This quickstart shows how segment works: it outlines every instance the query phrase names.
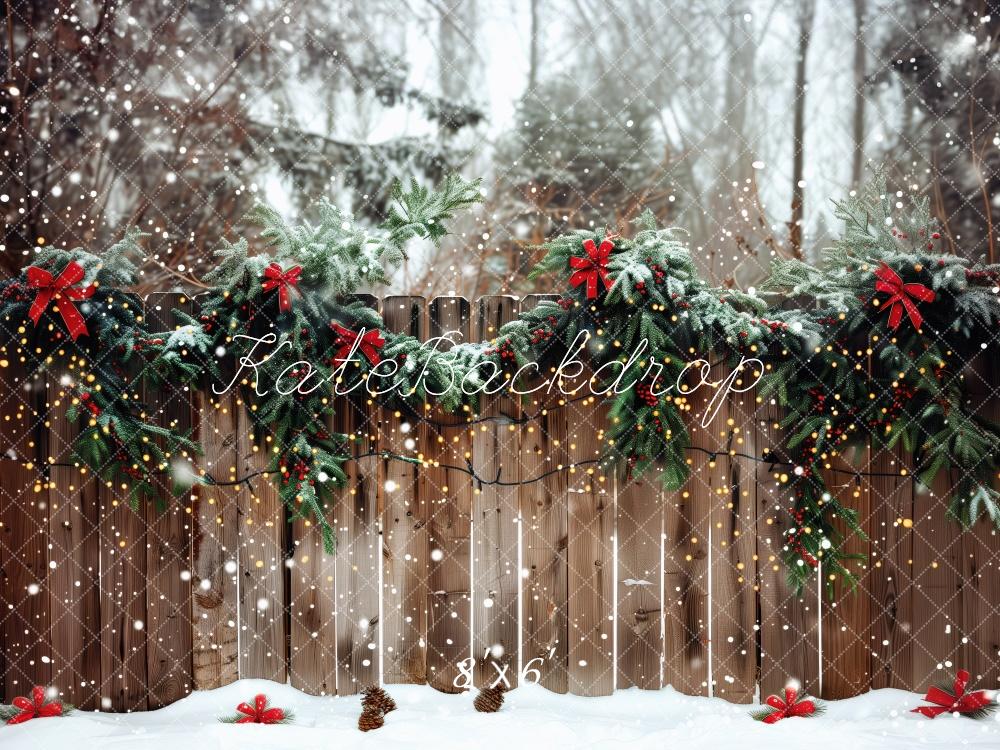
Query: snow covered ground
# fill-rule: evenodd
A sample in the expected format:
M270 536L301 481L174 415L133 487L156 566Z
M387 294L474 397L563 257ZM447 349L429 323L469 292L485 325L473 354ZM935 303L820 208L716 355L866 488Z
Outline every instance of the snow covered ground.
M561 748L656 748L660 750L732 750L797 748L849 750L931 748L1000 748L1000 713L982 722L945 716L929 721L907 710L921 703L917 694L889 689L829 704L826 715L813 719L790 719L768 726L748 718L749 707L733 705L719 699L684 696L668 688L658 692L625 690L604 698L585 698L553 694L537 686L524 686L508 694L500 714L478 714L472 707L473 694L445 695L425 686L389 686L400 708L387 716L384 728L365 734L357 730L360 698L325 698L306 695L286 685L260 680L243 680L220 689L200 692L161 710L127 715L78 712L64 719L37 719L18 726L0 726L0 747L4 750L48 750L102 748L114 750L193 750L279 748L286 750L343 750L347 748L396 748L546 750ZM267 694L272 705L295 711L295 724L280 726L219 724L217 717L232 714L240 701L250 701L259 691Z

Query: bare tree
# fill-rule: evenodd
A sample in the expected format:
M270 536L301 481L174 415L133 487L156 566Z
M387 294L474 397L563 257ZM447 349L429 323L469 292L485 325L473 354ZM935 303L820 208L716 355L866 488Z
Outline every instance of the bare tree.
M815 0L802 0L799 5L797 14L798 28L798 47L795 72L795 88L793 134L793 164L791 214L789 225L790 243L795 257L802 258L802 227L804 211L804 185L803 181L804 169L805 110L807 83L807 60L815 14Z
M867 0L854 0L855 37L854 42L854 79L855 95L852 128L853 151L851 181L852 186L857 186L861 183L864 158L864 139L866 92L866 51L865 24L867 8Z

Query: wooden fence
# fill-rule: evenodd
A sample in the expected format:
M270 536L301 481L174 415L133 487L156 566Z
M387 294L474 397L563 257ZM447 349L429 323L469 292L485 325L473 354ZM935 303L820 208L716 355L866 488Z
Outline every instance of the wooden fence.
M338 409L336 429L356 436L358 453L385 450L454 466L471 459L479 476L511 481L545 477L524 485L480 484L456 470L371 457L350 464L350 482L330 511L338 538L337 554L325 555L316 529L288 516L266 480L232 487L197 487L160 513L150 503L133 512L120 488L103 486L67 463L74 426L63 417L66 397L57 379L22 371L13 357L0 351L0 445L6 454L0 474L0 685L6 702L35 684L53 684L77 707L122 711L158 708L194 690L221 686L241 677L277 679L313 694L351 695L370 682L425 683L452 692L469 676L477 686L503 675L515 686L523 673L553 691L598 696L626 686L653 690L669 683L682 692L748 702L796 678L815 694L837 698L887 686L918 690L962 666L989 685L1000 683L1000 539L985 522L964 535L945 516L947 481L927 491L896 475L904 462L891 452L859 456L853 465L877 476L856 477L848 466L829 480L860 512L869 539L853 539L860 582L857 592L822 597L817 579L798 596L789 591L779 559L788 506L781 474L789 468L752 460L775 442L779 409L751 392L732 395L706 429L693 431L692 477L683 491L665 494L652 479L632 482L620 471L605 475L584 462L599 453L607 408L598 399L564 402L551 395L523 406L499 395L484 403L481 416L506 415L515 419L476 421L427 410L430 419L410 425L400 413L368 406ZM209 387L146 389L147 407L162 423L191 428L204 448L201 465L218 480L236 479L264 466L268 435L254 435L236 394L213 398ZM473 305L461 298L388 297L380 303L387 327L424 337L455 329L477 341L541 298L486 297ZM996 361L968 371L981 387L983 409L998 417ZM171 310L191 303L176 294L149 297L145 312L158 326L172 326ZM695 396L689 416L699 420L707 396Z

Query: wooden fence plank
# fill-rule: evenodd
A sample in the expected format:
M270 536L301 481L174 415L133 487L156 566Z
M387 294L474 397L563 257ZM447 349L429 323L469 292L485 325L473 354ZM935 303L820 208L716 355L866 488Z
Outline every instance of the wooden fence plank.
M428 502L428 524L429 570L427 660L428 682L437 689L446 692L458 692L454 682L459 674L458 663L471 657L471 584L470 527L472 507L472 483L467 475L445 466L465 466L472 447L467 426L467 413L450 415L436 409L430 413L439 426L436 436L432 431L428 436L428 457L434 464L424 472L421 492ZM436 337L452 332L452 342L468 341L470 336L470 307L468 301L460 297L437 297L429 305L430 335ZM446 342L438 348L446 350L450 347Z
M798 593L789 585L782 557L786 534L793 522L790 513L794 500L787 478L789 467L782 464L773 465L761 462L756 466L756 535L760 597L760 679L761 696L780 695L789 681L797 682L804 692L814 695L819 694L819 640L820 636L818 576L814 576ZM760 456L771 455L780 460L776 448L781 444L782 436L779 426L785 414L773 397L768 397L759 406L755 418L755 442Z
M408 683L423 684L427 679L428 538L427 533L428 505L421 489L421 475L424 470L420 465L386 458L382 463L379 477L384 489L383 514L383 680L387 684ZM399 456L420 457L427 448L423 412L418 403L412 413L401 406L382 408L380 419L380 449ZM387 297L383 302L383 320L388 331L412 335L422 341L426 336L427 325L425 300L421 297Z
M191 550L191 491L174 498L170 476L165 476L158 483L158 495L163 508L152 502L146 504L148 587L146 601L146 618L149 707L153 709L168 705L190 693L193 685L190 566ZM191 390L187 385L169 382L159 385L147 382L143 389L147 412L156 423L185 434L192 429ZM175 309L190 313L193 309L190 299L179 293L152 294L146 299L145 318L150 330L157 332L172 331L183 322L173 313ZM176 463L192 461L194 457L184 452L169 459Z
M569 691L579 696L610 695L614 684L614 624L613 603L615 578L613 541L615 520L613 476L605 462L595 463L606 453L607 406L592 393L589 372L585 371L584 375L567 384L567 392L577 390L568 401L568 459L570 466L568 481L568 611L569 633L568 656Z
M129 506L129 484L120 478L101 484L98 495L101 510L100 529L100 590L102 708L119 712L142 711L148 708L148 680L146 619L147 557L146 551L147 533L144 510L141 503L151 501L145 498L136 509ZM134 360L127 365L125 375L129 383L126 394L130 399L141 395L141 377ZM100 366L117 367L116 362L105 362Z
M236 581L238 572L238 521L237 500L240 490L235 486L201 486L196 488L196 503L192 518L192 596L194 685L196 689L212 689L226 685L238 679L238 606ZM225 389L234 368L228 358L220 363L223 377L219 380L207 376L193 394L193 411L198 416L195 437L203 447L202 472L220 482L235 482L241 469L237 437L239 428L238 415L243 406L235 389L219 394L213 391Z
M285 508L269 475L261 473L244 486L238 495L239 563L238 599L239 603L240 651L239 678L262 678L284 683L286 679L285 568ZM237 444L241 477L268 470L275 453L287 454L288 446L275 446L268 431L255 427L246 409L240 408L237 415Z
M963 636L968 639L961 664L969 670L977 686L984 687L1000 684L1000 533L989 518L984 517L963 535L963 567L961 573L963 581ZM965 385L971 396L969 408L976 416L1000 425L1000 360L995 352L985 350L969 362L965 372ZM1000 486L995 475L992 486Z
M666 497L664 508L664 621L665 640L664 684L669 684L682 693L695 695L708 693L708 651L708 579L710 510L711 506L707 456L695 449L689 455L693 474L683 489ZM692 448L705 448L710 451L717 447L717 440L699 426L696 414L701 414L714 391L702 385L687 396L679 395L675 397L687 402L689 409L685 418L688 422ZM683 384L687 388L692 388L692 384Z
M14 345L0 351L0 358L8 365L0 367L0 436L5 454L4 469L0 475L0 601L4 605L0 616L0 642L8 657L2 681L6 702L19 695L26 695L34 684L47 684L50 679L50 667L41 657L50 658L48 643L49 631L48 558L45 533L48 523L47 496L44 492L45 478L41 473L41 460L46 453L45 378L36 374L26 375Z
M67 419L64 412L74 397L70 390L62 386L54 372L47 375L51 408L48 452L50 463L49 516L48 528L51 562L56 565L49 574L50 638L52 649L52 683L63 700L83 710L94 710L100 707L101 665L99 492L98 480L89 469L73 459L72 447L80 428L77 421Z
M870 576L871 544L859 535L848 532L843 523L835 520L833 525L847 535L842 547L846 553L861 555L860 559L847 561L846 565L858 579L858 586L853 589L840 580L831 581L829 571L822 569L824 603L821 621L823 650L822 676L823 698L847 698L864 692L871 681L870 642L872 631L873 600L868 588L872 585ZM869 464L870 449L866 445L844 454L828 457L822 473L831 494L836 495L842 504L857 511L860 524L870 539L873 524L869 477L856 477L853 472L865 471ZM832 589L832 599L828 595Z
M912 569L913 551L913 537L910 531L914 519L913 496L913 482L903 446L899 445L891 449L881 448L874 451L869 465L872 517L871 528L871 568L865 584L872 601L871 658L871 689L890 687L908 690L919 690L913 679L913 634L911 628L914 614ZM889 476L906 470L908 476Z
M659 689L663 646L661 630L662 602L661 598L663 515L662 511L663 493L652 470L644 477L636 480L626 468L618 467L615 472L616 533L618 546L618 561L616 578L618 623L617 628L617 688L637 687L644 689Z
M567 603L568 466L567 441L568 429L566 400L556 387L550 392L546 389L531 395L530 405L525 407L533 418L521 426L519 465L521 480L529 480L550 472L544 479L521 486L518 494L522 521L522 562L525 577L522 582L522 662L540 670L540 685L554 692L565 693L568 689L568 616ZM521 310L530 310L545 300L557 301L559 295L530 295L521 301ZM527 390L538 383L530 382L522 389ZM538 380L545 380L547 373L541 373Z
M711 522L712 608L712 694L736 703L753 702L757 685L757 649L755 625L758 620L756 553L754 534L756 526L756 465L753 459L758 450L754 422L756 407L756 389L745 390L761 376L759 366L748 364L744 371L736 374L729 394L710 423L711 433L716 438L716 449L723 449L716 461L722 468L721 474L713 474ZM720 367L713 379L725 380L731 371Z
M473 654L477 660L476 686L490 686L499 676L497 669L503 670L512 688L517 685L519 580L518 551L520 528L517 486L477 485L472 502L473 560ZM479 477L491 479L499 475L502 481L517 481L520 430L515 422L491 421L475 425L473 432L473 464ZM516 298L498 295L485 297L478 300L474 341L489 341L495 338L500 327L517 316L518 306ZM520 416L519 400L503 393L492 395L482 393L478 418L503 417L516 421ZM489 370L479 373L484 380L491 375ZM492 383L485 386L494 391L499 385Z
M914 522L912 530L913 562L913 674L914 688L922 692L932 685L952 679L954 670L959 668L963 654L962 601L963 580L962 535L946 513L954 480L943 470L929 487L914 483ZM952 668L942 668L945 662L952 662Z
M378 459L374 454L346 463L347 484L340 493L335 511L335 527L338 538L336 560L338 695L350 695L360 692L366 685L378 681L380 645L378 638L379 626L379 576L381 552L381 519L379 514ZM334 420L337 431L352 436L351 448L354 455L373 454L378 450L377 410L371 397L365 389L359 387L353 394L337 399L338 410ZM367 305L375 309L379 302L373 297L364 295L357 298Z

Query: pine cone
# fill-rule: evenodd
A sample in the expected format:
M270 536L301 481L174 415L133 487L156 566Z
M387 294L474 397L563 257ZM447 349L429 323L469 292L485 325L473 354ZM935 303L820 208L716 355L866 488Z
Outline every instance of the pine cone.
M371 685L363 690L363 695L362 706L364 711L374 711L386 714L397 708L396 704L392 697L382 688L376 685Z
M500 685L496 687L485 687L481 689L474 701L474 708L480 712L490 713L499 711L503 703L504 686Z
M384 719L380 712L366 710L361 713L358 722L358 727L360 731L365 732L380 728L384 725Z

